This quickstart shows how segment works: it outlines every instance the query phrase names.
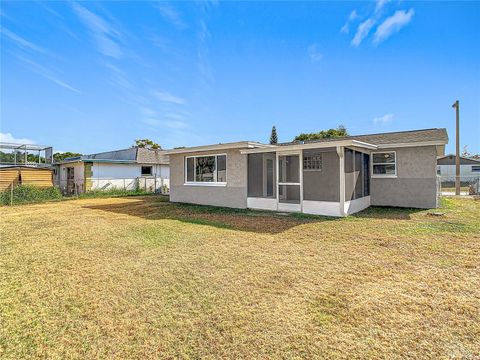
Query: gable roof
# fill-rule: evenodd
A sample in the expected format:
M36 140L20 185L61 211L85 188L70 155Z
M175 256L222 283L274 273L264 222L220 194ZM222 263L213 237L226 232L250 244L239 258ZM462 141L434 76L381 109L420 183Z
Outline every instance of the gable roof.
M343 137L330 138L324 139L312 140L301 142L293 142L278 144L281 145L289 145L297 143L303 144L323 142L327 142L345 140L356 140L376 145L380 147L384 147L388 145L394 146L399 144L406 145L418 143L427 143L444 144L448 143L448 136L445 128L433 128L431 129L426 129L405 131L385 133L381 133L361 135L354 135Z
M83 161L87 161L109 163L131 163L152 164L169 165L169 158L165 150L157 149L138 148L134 147L132 148L124 149L79 156L66 159L57 163L61 163Z
M455 165L456 163L455 155L451 154L440 157L438 158L437 159L437 165ZM469 158L464 157L460 157L460 165L480 165L480 160Z

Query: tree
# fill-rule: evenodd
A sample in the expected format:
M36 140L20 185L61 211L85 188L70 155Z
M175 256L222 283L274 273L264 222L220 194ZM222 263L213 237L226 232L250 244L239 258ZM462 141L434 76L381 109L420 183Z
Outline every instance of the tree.
M161 146L158 144L149 139L136 139L133 147L145 148L150 149L161 149Z
M62 161L66 159L66 158L77 157L83 155L79 153L69 152L64 152L62 153L58 152L53 154L53 161L56 162Z
M347 130L344 125L339 125L338 127L334 129L332 128L327 130L323 130L315 133L302 133L298 135L294 138L294 141L302 141L315 140L327 138L332 138L348 136L348 134Z
M276 130L276 128L277 127L273 126L271 131L270 140L270 144L272 144L273 145L278 143L278 138Z

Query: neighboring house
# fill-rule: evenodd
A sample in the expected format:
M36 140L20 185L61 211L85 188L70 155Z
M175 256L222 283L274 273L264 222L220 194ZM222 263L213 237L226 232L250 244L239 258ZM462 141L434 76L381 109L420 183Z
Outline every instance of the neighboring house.
M171 175L170 182L170 201L240 208L248 208L281 211L295 211L318 215L343 216L357 212L371 205L425 208L437 207L437 191L436 158L443 155L448 139L446 129L427 129L423 130L352 136L312 141L270 145L247 141L169 150Z
M92 190L102 190L116 188L132 190L138 187L156 191L168 192L169 183L169 160L164 150L154 150L136 147L127 149L80 156L66 159L54 164L55 172L55 181L65 193L82 192Z
M456 164L455 155L450 154L445 156L439 157L437 160L437 174L441 176L442 182L454 182L456 173ZM462 157L460 157L460 178L462 182L469 182L474 179L480 178L480 160Z

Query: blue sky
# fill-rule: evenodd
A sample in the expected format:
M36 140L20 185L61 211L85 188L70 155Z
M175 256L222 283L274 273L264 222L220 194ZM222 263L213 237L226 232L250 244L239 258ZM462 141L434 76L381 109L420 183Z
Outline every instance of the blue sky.
M480 152L480 13L480 2L419 2L397 1L358 2L77 2L11 2L1 1L1 132L3 141L26 141L54 146L56 150L86 153L129 147L136 138L150 138L166 148L243 140L267 142L272 125L276 125L280 141L290 141L297 133L323 130L342 124L353 134L441 127L448 128L450 139L447 151L454 151L454 110L450 107L457 98L461 102L461 142L472 152Z

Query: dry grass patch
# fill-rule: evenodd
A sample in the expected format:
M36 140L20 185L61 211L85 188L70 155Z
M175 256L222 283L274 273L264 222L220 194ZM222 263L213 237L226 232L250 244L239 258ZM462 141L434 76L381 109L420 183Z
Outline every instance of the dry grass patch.
M343 220L298 215L281 216L263 212L170 204L163 197L151 197L90 199L57 203L0 208L0 357L7 359L30 358L308 358L316 357L355 358L443 358L480 356L480 202L466 199L444 200L442 217L428 216L428 211L374 208Z

